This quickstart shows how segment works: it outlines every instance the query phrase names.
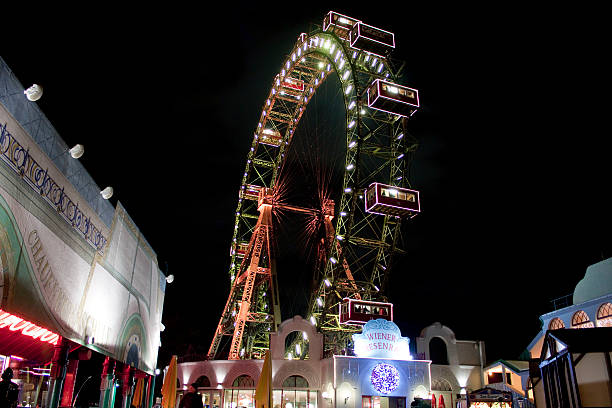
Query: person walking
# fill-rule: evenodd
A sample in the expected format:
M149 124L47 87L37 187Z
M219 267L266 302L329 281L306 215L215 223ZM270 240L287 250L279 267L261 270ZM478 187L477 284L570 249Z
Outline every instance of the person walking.
M13 377L13 371L9 366L3 373L1 377L2 379L0 382L0 408L15 408L17 405L17 401L19 393L19 388L17 384L11 381Z
M193 383L188 386L188 391L182 398L179 404L179 408L203 408L203 404L201 396L197 392L197 383Z

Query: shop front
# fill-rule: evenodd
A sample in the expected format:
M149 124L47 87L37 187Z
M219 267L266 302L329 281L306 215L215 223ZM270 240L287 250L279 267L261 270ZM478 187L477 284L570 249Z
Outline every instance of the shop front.
M60 340L59 335L45 328L36 325L16 315L0 309L0 369L3 374L8 367L12 370L13 376L12 381L19 386L19 394L17 402L19 406L40 406L46 399L48 392L50 369L50 365L54 352L54 348Z
M151 385L157 362L166 279L158 265L156 254L120 203L115 207L101 196L99 189L85 168L68 153L69 149L38 106L25 97L24 88L0 57L0 197L0 365L13 371L12 381L19 386L19 405L47 408L72 407L79 390L75 390L79 361L91 359L92 353L107 360L97 373L102 372L102 396L98 404L108 408L114 403L114 391L118 390L124 408L128 408L132 402L132 393L143 388L138 383Z

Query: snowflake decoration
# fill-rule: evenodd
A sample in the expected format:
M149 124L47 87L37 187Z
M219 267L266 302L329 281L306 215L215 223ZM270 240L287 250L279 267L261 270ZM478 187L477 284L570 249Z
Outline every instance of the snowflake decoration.
M391 392L397 389L399 384L400 377L399 373L397 369L391 365L387 364L378 364L373 368L371 375L371 382L375 389L380 392L386 394Z

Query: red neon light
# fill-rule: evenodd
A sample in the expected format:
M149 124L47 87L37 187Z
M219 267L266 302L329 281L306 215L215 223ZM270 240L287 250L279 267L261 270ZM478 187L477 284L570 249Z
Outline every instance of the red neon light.
M22 335L31 337L40 341L49 343L55 345L58 343L60 336L42 327L36 325L17 316L11 314L1 309L0 310L0 328L7 328L11 331L16 332L20 331Z

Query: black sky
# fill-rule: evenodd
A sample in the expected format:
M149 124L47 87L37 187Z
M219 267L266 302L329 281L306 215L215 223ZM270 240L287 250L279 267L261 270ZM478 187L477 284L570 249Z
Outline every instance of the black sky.
M38 104L68 144L83 143L87 150L81 161L100 186L113 185L115 192L112 202L121 201L157 253L161 268L177 278L167 289L159 365L166 365L171 354L184 354L189 344L204 353L208 348L228 292L228 256L238 189L253 131L273 79L299 34L320 23L327 11L334 10L395 33L397 46L393 57L406 61L406 85L419 89L422 108L410 121L410 131L421 142L413 166L413 185L422 192L422 212L404 230L412 242L402 268L394 271L390 296L395 305L396 321L411 340L426 326L438 320L455 331L458 339L486 341L488 360L517 357L539 330L538 316L552 310L551 299L571 293L589 265L612 255L611 216L607 199L610 169L609 128L601 126L607 106L604 96L601 11L516 3L490 5L402 2L402 6L370 4L366 6L265 4L248 6L228 4L207 13L166 4L164 8L141 10L83 10L73 19L47 15L37 24L3 31L1 55L25 87L38 82L46 92Z

